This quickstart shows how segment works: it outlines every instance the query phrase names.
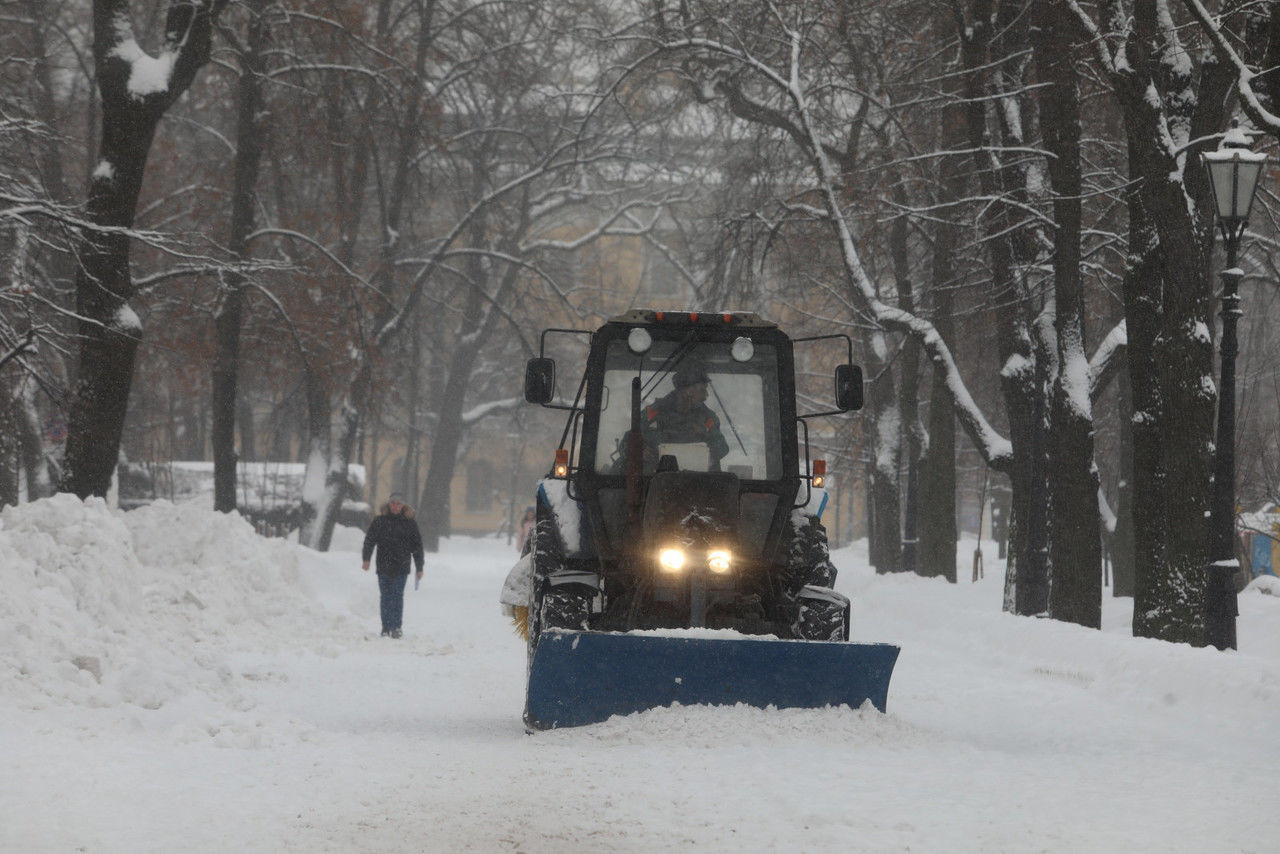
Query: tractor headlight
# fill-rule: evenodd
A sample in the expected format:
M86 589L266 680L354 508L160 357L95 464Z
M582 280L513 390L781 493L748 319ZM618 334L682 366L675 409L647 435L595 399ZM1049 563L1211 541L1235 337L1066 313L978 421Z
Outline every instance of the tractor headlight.
M659 555L659 563L662 568L669 572L678 572L683 569L686 559L685 553L681 549L675 548L666 548L661 551Z
M720 574L726 573L730 570L732 562L731 553L726 550L711 550L707 556L707 566L713 572Z

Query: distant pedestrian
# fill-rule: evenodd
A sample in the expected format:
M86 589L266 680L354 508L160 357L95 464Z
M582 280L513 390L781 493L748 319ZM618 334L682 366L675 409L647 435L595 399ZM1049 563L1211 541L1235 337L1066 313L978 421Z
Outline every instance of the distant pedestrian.
M414 519L414 510L404 503L402 493L393 492L379 514L370 524L363 543L362 556L362 570L369 571L372 554L377 551L377 574L379 583L382 630L382 637L400 638L402 634L403 601L411 560L416 566L416 578L422 580L424 564L424 554L420 531Z
M518 553L523 555L530 546L530 536L536 524L536 515L534 506L530 506L525 509L524 515L519 524L516 546Z

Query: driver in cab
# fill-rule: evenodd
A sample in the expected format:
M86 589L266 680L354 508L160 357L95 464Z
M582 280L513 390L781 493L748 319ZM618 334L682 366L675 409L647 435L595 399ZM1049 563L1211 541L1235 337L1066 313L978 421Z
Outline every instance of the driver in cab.
M666 444L704 443L709 452L708 471L720 471L720 460L729 452L729 446L721 431L719 418L707 405L709 376L701 363L688 359L677 368L673 375L674 391L650 404L644 411L642 429L647 452L651 453Z

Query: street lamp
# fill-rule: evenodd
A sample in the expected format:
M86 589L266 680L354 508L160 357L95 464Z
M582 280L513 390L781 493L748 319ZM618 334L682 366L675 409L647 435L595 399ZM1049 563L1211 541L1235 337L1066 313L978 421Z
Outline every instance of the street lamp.
M1266 154L1250 151L1247 135L1233 122L1217 150L1202 153L1215 203L1218 223L1226 254L1226 265L1222 272L1220 369L1209 563L1205 571L1204 605L1205 613L1204 642L1219 649L1237 648L1236 619L1238 612L1234 577L1239 567L1235 544L1235 362L1237 354L1237 322L1241 314L1238 290L1243 274L1236 261L1239 241L1245 229L1259 177L1267 159Z

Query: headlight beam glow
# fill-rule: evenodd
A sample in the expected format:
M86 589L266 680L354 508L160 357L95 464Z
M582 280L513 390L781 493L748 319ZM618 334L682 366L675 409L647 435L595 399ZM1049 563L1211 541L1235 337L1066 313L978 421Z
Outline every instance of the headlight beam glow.
M680 572L684 567L686 559L684 552L680 549L676 548L665 548L660 552L659 559L659 563L662 569L669 572Z
M718 574L723 574L730 570L732 563L732 558L730 552L726 550L713 550L708 553L707 560L707 565L710 570Z

